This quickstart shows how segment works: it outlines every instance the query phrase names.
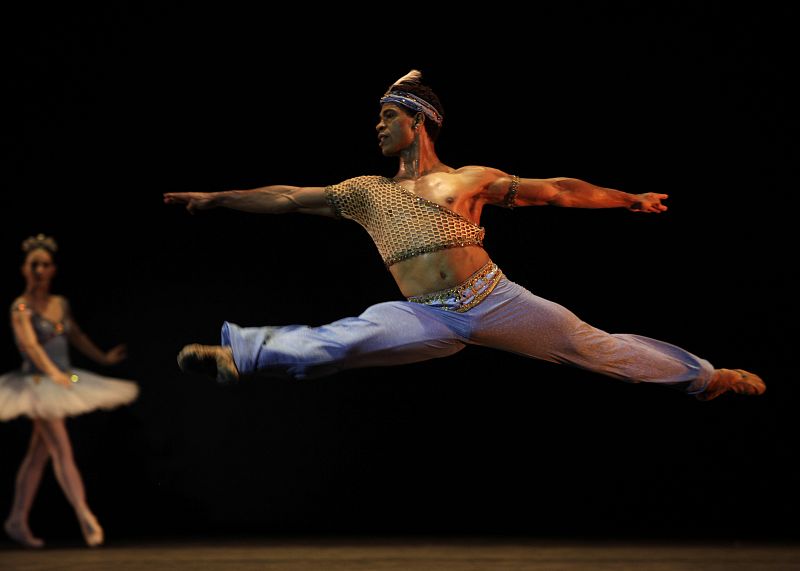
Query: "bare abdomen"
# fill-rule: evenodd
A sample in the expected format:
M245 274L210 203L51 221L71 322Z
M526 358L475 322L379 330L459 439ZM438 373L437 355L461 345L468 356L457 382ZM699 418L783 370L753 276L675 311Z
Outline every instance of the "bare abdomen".
M489 256L483 248L478 246L468 246L464 247L451 248L417 256L394 264L389 269L404 296L416 296L454 287L462 283L471 275L489 261Z

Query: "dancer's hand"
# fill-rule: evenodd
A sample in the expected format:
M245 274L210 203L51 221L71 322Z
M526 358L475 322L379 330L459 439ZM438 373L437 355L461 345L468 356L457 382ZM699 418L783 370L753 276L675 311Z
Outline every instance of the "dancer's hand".
M123 343L119 345L114 347L107 352L104 360L106 365L114 365L120 362L126 358L127 354L126 347Z
M661 204L661 200L668 199L668 194L652 193L645 193L636 195L639 200L633 203L628 209L635 212L654 213L659 213L667 210L667 206Z
M69 375L61 371L58 371L48 376L57 384L61 385L68 389L72 389L72 383Z
M187 192L181 192L179 193L164 193L164 203L169 204L185 204L188 211L193 214L197 210L204 210L216 207L215 198L215 193Z

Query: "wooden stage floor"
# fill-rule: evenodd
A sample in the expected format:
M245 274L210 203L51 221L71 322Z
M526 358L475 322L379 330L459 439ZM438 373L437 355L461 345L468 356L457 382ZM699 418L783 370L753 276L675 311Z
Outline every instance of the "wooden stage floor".
M9 542L0 543L0 569L4 571L94 571L171 570L234 571L257 570L282 571L506 571L789 571L800 570L800 544L719 542L713 543L674 543L595 541L552 541L548 540L479 538L459 539L360 539L356 538L320 539L265 539L240 540L144 541L140 543L110 543L98 549L89 549L74 545L51 546L41 550L18 549Z

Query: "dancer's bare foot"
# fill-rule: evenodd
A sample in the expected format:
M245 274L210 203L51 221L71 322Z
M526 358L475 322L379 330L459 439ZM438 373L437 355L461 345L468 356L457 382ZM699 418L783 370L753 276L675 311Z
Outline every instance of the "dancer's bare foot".
M765 383L758 375L739 369L716 369L710 382L705 391L696 395L697 399L703 401L711 400L729 391L740 394L756 396L763 394L766 389Z
M234 361L232 351L229 347L191 344L184 347L178 355L177 359L180 369L185 372L200 374L216 379L219 383L231 383L239 380L239 373Z
M104 541L104 532L102 528L94 515L89 513L83 515L80 519L81 530L88 547L95 547L101 545Z
M41 539L34 536L26 524L18 522L14 522L9 519L4 522L4 529L6 533L11 539L24 546L30 548L40 548L44 546L44 541Z

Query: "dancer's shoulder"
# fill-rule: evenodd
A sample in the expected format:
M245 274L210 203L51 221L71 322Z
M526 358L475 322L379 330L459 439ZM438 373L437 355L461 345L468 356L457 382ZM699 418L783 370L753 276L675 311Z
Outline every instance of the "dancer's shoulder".
M11 304L9 310L12 315L17 314L26 314L30 315L32 312L32 310L26 299L22 296L18 296Z

